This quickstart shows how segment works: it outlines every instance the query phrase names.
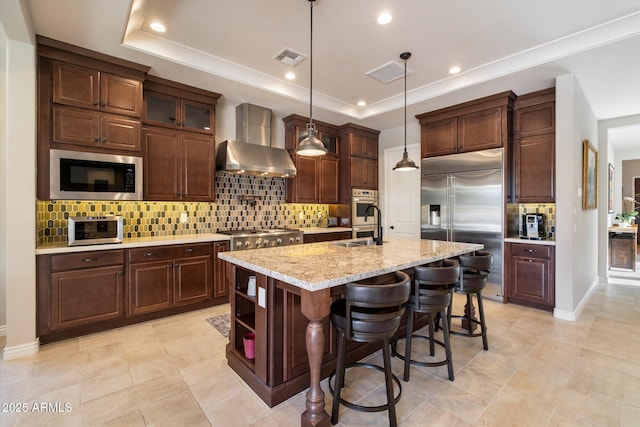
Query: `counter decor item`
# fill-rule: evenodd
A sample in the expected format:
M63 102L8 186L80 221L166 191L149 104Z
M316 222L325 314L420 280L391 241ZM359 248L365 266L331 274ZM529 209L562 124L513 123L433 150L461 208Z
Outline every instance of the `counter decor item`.
M244 353L246 358L252 361L255 357L255 333L248 333L244 335L243 339Z
M634 218L635 218L639 215L639 211L635 210L636 205L640 205L633 197L629 196L624 196L623 200L624 205L631 204L631 208L628 210L621 213L617 213L615 219L619 222L618 227L629 227Z

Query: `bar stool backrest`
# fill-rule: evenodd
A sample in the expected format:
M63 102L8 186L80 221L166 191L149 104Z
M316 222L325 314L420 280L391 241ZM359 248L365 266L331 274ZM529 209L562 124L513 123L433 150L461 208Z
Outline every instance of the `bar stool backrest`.
M355 341L368 342L377 340L394 335L399 327L401 318L405 310L405 305L410 295L411 285L409 277L406 273L399 271L395 273L396 283L377 285L362 284L355 282L346 284L346 327L345 334L347 338Z
M485 287L488 276L493 264L493 255L486 251L476 251L476 253L458 256L461 268L461 276L460 281L456 287L456 291L461 292L476 292Z
M414 280L414 284L410 300L415 311L439 311L450 304L451 300L452 289L458 281L460 276L460 265L455 260L444 260L436 264L429 264L425 266L419 266L415 267Z

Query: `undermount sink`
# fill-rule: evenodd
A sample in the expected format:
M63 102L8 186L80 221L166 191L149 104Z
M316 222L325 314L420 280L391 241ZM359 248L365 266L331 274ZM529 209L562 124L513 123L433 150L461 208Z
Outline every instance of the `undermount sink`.
M367 239L347 240L332 242L333 245L345 247L352 247L367 246L374 245L375 243L372 239L368 238Z

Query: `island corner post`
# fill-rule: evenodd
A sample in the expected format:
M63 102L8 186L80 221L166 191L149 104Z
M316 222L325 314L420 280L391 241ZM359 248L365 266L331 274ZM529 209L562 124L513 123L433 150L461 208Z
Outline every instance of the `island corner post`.
M310 384L306 396L306 410L301 416L301 427L324 427L330 425L330 418L325 409L325 394L320 385L322 360L325 341L325 335L322 321L329 315L331 302L330 289L326 288L322 290L313 292L306 290L301 290L301 307L302 313L309 321L306 331L306 347L308 356L310 373Z

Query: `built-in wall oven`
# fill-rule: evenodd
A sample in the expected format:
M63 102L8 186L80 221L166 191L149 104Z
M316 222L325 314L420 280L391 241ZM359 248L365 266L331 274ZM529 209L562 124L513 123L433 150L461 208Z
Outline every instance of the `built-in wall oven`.
M377 238L377 214L374 209L366 209L371 205L378 205L378 191L366 189L352 189L352 205L351 209L352 215L352 238L369 237Z

